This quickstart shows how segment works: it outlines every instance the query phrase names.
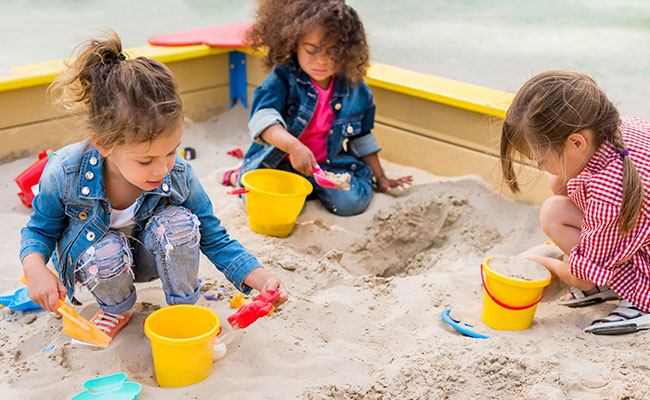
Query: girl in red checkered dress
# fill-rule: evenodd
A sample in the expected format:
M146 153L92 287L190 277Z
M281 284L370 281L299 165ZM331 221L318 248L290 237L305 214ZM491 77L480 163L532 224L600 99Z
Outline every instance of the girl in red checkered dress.
M636 118L621 118L616 108L592 79L583 74L563 71L549 71L533 77L517 93L507 113L503 127L500 148L503 175L509 186L515 192L519 190L512 160L517 153L536 161L540 170L548 172L553 196L546 200L541 209L540 220L543 230L568 256L567 262L543 257L533 257L572 288L561 304L572 306L586 305L620 297L619 307L607 317L595 321L584 331L599 334L620 334L650 328L650 216L650 200L648 193L650 182L650 123Z

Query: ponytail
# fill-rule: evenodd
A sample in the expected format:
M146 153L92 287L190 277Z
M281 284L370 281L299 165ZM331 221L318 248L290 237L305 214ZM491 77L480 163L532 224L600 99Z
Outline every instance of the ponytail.
M644 201L644 189L641 179L637 170L629 156L629 152L626 148L619 129L618 129L610 136L609 140L615 147L622 159L623 163L623 190L621 208L620 214L618 220L619 231L624 235L630 233L635 226L642 209Z
M97 142L108 149L121 144L147 142L178 127L183 120L183 107L174 76L165 65L155 60L143 57L128 59L122 51L121 40L114 31L110 30L104 39L86 41L76 48L78 55L48 89L50 96L70 111L80 110L87 123L90 133Z

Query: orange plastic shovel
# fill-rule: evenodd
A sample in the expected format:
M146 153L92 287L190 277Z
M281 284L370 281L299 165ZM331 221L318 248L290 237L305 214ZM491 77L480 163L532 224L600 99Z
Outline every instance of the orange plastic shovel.
M93 344L101 347L106 348L112 339L111 337L84 318L78 315L76 310L59 298L59 306L57 310L63 317L63 330L65 334L81 341ZM27 280L24 274L20 279L20 282L27 285Z

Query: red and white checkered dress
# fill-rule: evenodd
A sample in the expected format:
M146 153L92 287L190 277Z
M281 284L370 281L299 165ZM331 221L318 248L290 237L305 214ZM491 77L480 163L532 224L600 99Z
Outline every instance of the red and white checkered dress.
M618 295L643 311L650 311L650 123L636 118L623 118L620 128L630 157L641 177L645 192L643 207L636 226L627 236L620 235L617 222L622 200L623 161L621 157L610 142L605 142L599 147L586 167L577 177L569 181L567 185L569 197L584 214L579 244L572 249L568 262L570 266L569 271L578 278L600 285L608 285Z

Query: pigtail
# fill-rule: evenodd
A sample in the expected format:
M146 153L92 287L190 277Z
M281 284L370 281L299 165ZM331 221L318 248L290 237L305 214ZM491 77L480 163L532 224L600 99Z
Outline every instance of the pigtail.
M513 129L507 121L504 121L502 131L500 145L500 160L502 171L502 175L503 179L510 189L514 193L521 191L520 190L513 164L513 158L516 151L513 145Z
M621 156L623 163L623 191L621 207L618 223L620 233L624 235L630 233L635 226L642 209L644 198L644 187L638 172L628 153L619 129L617 129L610 137L609 139Z

